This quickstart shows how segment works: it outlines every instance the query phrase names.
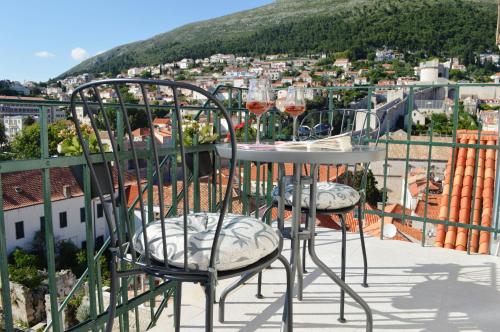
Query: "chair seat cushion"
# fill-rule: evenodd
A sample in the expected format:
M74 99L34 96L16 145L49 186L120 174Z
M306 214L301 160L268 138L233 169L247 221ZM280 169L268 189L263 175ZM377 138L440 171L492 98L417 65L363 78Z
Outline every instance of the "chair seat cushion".
M359 202L360 196L358 192L350 186L333 182L318 182L317 185L316 209L323 210L334 210L347 208L355 205ZM310 184L306 184L302 186L301 201L301 208L309 208L310 200ZM285 185L284 196L284 201L287 206L293 206L293 184L290 183ZM279 196L279 189L276 185L272 192L273 199L278 202Z
M237 269L249 266L275 251L279 244L279 235L272 227L255 218L233 214L225 214L224 220L219 239L219 249L216 260L216 270L223 271ZM188 248L188 268L196 270L206 271L208 268L213 240L219 217L218 213L202 213L189 213L187 230ZM165 219L165 234L166 238L168 263L174 266L184 268L184 237L183 216ZM160 262L164 262L164 255L161 225L161 221L156 221L146 225L146 232L148 240L150 256ZM144 254L145 243L142 228L134 234L133 243L135 250L141 254Z

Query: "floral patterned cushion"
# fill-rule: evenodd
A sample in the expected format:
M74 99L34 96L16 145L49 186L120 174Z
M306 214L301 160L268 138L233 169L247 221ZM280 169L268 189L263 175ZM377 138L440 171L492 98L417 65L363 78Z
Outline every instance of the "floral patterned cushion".
M347 185L331 182L317 182L317 191L316 208L320 210L333 210L345 208L353 206L357 204L360 198L359 193L353 188ZM302 186L301 203L302 208L309 208L310 200L309 194L310 194L309 184L308 184ZM293 205L293 184L290 183L285 185L284 196L285 205L289 206ZM276 185L272 192L273 198L276 202L279 198L279 189Z
M216 260L216 269L220 271L238 269L252 264L276 250L279 244L279 234L268 225L255 218L232 214L225 214L224 220L219 240L220 245ZM198 270L207 270L215 231L219 217L219 213L193 213L188 215L188 268ZM184 267L184 239L183 216L165 219L165 228L168 262L172 265L178 267ZM155 221L146 226L150 254L156 261L164 262L161 221ZM136 232L133 238L133 245L137 252L144 254L144 238L142 228Z

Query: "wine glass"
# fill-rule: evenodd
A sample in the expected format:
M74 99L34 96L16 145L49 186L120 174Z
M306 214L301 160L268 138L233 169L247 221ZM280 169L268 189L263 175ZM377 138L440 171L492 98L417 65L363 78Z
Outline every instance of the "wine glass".
M286 98L284 106L284 112L288 113L293 119L293 142L297 141L297 122L298 116L304 112L306 107L305 94L305 89L300 87L296 87L290 86L288 89Z
M260 119L262 114L266 112L269 108L269 99L268 84L267 80L261 79L252 79L249 83L249 88L247 97L246 108L252 113L256 115L257 121L257 127L256 144L259 145L260 143Z

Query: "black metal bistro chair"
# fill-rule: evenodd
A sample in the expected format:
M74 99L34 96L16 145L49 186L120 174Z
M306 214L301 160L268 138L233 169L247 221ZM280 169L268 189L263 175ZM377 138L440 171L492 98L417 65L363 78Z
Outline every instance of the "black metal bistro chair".
M368 287L367 278L368 265L363 231L362 208L366 198L364 189L358 190L352 187L350 183L334 182L317 182L316 214L335 215L339 217L342 235L341 270L341 279L345 282L346 254L346 234L347 230L346 215L357 208L358 223L364 266L362 287ZM312 130L309 137L300 139L319 139L333 135L350 135L352 144L362 145L368 137L377 146L380 132L380 121L377 115L363 109L342 109L338 111L341 116L339 127L336 133L333 120L324 126L330 128L327 135L316 130ZM293 205L293 185L288 177L284 177L280 180L284 195L285 209L291 212ZM305 230L308 226L310 194L309 185L304 185L301 194L301 211L305 216ZM351 169L358 172L361 167L361 189L366 185L368 173L369 163L361 165L336 165L338 170L343 166L346 174ZM298 266L302 266L302 271L298 271L299 281L306 272L306 258L307 240L303 239L302 263L298 257L299 262ZM272 209L277 207L280 193L279 185L272 190L273 204L265 211L263 219ZM310 118L318 115L322 116L326 111L309 112L302 120L301 125L309 124ZM339 322L345 322L344 309L345 293L341 289L340 313ZM262 297L261 292L262 276L260 272L258 282L258 297ZM299 286L298 300L302 300L302 291ZM318 128L321 123L311 127ZM366 128L369 123L371 128ZM348 180L346 175L343 180ZM371 121L368 123L369 116Z
M290 267L287 261L281 254L283 240L280 234L264 223L251 217L226 213L230 198L236 162L236 142L230 115L219 101L206 91L190 84L160 80L130 79L111 79L84 84L73 91L71 99L71 111L77 132L92 179L98 179L96 164L105 160L114 166L105 168L105 185L97 184L98 196L102 202L108 202L109 209L103 209L110 235L111 271L110 301L106 331L111 331L116 313L117 297L126 285L120 284L120 279L143 274L169 282L175 286L174 299L174 320L175 332L180 330L182 284L186 282L199 283L204 289L206 297L205 331L213 331L213 306L217 280L256 273L278 260L283 263L287 277L287 292L283 317L283 330L292 331L292 285ZM196 93L205 97L208 102L206 109L207 121L219 121L224 118L227 123L232 153L228 166L229 172L226 185L220 185L220 200L216 202L217 212L191 212L186 154L191 151L185 146L182 119L186 111L180 104L181 93ZM174 99L170 113L172 124L172 141L169 146L161 145L156 141L153 123L153 111L156 107L150 103L150 91L158 87L169 90ZM162 175L167 158L179 158L182 169L182 215L175 217L168 215L165 201L167 197ZM76 109L77 102L82 102L86 119L96 134L101 129L109 135L108 152L99 134L96 136L100 159L90 153ZM127 212L127 201L124 175L127 163L134 175L138 193L136 200L141 220L133 220ZM148 144L134 140L129 119L133 108L136 119L141 112L148 129ZM132 105L125 102L124 95L131 86L140 94L141 103ZM116 95L117 103L110 108L101 99L101 89L112 90ZM153 187L157 193L159 209L158 218L153 220L152 202L143 196L151 198ZM123 124L123 133L127 141L119 139L113 123L115 119ZM148 167L146 173L140 169L145 160ZM111 192L104 192L103 187L112 188ZM214 174L210 181L216 179Z

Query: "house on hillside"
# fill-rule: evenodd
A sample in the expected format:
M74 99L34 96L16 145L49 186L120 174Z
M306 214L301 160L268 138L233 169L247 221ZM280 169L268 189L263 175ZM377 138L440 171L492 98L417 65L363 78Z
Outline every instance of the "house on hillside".
M335 63L334 61L334 66L337 67L341 68L345 71L349 69L351 67L351 63L350 63L349 59L345 58L338 58L340 59L336 59Z

